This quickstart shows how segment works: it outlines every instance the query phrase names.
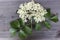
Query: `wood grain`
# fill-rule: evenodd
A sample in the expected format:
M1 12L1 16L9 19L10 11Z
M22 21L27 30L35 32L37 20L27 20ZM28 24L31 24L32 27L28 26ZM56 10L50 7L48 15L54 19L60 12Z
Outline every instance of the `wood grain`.
M18 8L19 4L30 1L31 0L0 0L0 40L17 40L19 39L15 37L11 37L10 32L9 34L10 25L9 23L11 23L9 22L18 18L18 14L17 16L16 11ZM56 13L58 13L59 21L59 22L55 23L51 22L52 26L50 30L48 30L45 28L44 28L40 31L34 31L32 35L30 36L29 37L27 40L60 40L60 38L58 38L56 37L58 33L58 31L60 31L60 0L35 0L35 1L40 3L40 4L46 8L51 8L51 12Z

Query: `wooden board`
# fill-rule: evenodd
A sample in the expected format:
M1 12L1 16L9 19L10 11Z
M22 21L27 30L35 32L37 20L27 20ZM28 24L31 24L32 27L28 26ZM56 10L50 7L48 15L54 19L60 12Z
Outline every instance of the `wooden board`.
M9 34L10 24L9 25L10 21L14 20L18 18L18 14L17 16L16 11L17 10L19 5L22 3L30 1L31 0L0 0L0 40L17 40L19 38L15 37L11 37L10 32ZM57 31L60 31L60 0L35 0L35 1L40 3L40 4L46 8L51 8L51 12L56 13L57 13L59 18L59 22L55 23L51 22L52 26L50 30L45 29L47 28L42 29L42 31L34 31L32 35L26 40L30 40L28 39L33 40L60 40L60 37L56 37L59 32Z

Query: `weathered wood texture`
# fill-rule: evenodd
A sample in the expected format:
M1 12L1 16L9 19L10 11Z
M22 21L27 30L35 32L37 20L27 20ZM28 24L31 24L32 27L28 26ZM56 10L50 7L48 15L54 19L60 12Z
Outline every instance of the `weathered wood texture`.
M9 22L18 18L18 14L17 16L16 11L17 10L20 3L22 3L30 1L31 0L0 0L0 40L17 40L19 38L13 37L14 38L10 37L10 35L9 31L10 27ZM35 1L40 3L46 8L51 8L51 12L56 13L58 13L59 21L59 22L55 23L51 22L52 26L50 30L45 29L47 28L42 29L42 31L34 31L33 34L26 40L60 40L60 38L58 38L56 37L58 33L59 29L60 31L60 0L35 0Z

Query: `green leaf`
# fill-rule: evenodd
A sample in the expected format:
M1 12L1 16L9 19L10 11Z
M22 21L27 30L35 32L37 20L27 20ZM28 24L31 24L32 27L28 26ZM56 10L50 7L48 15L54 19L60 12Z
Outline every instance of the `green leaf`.
M23 26L23 22L21 18L18 19L18 20L21 26Z
M16 30L12 28L8 31L12 34L10 35L14 35L12 36L16 35Z
M50 20L54 22L58 22L58 17L57 16L53 16Z
M30 27L26 26L25 25L24 32L28 34L32 34L32 29Z
M48 13L44 15L46 16L44 17L50 17L51 16L51 12L49 7L48 9L46 9Z
M10 23L11 27L15 29L19 29L20 28L20 24L19 24L18 20L15 20Z
M27 34L22 30L20 30L18 34L18 35L21 39L25 39L27 36Z
M46 27L46 28L50 29L51 27L50 23L45 21L44 23Z
M36 30L40 30L41 28L41 27L40 23L36 23L36 27L35 28Z

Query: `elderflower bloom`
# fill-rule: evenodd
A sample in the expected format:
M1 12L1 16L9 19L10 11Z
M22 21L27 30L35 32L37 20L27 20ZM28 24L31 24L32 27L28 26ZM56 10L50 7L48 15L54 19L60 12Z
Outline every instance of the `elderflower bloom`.
M36 23L37 21L37 23L40 22L45 21L45 19L44 15L48 13L47 12L39 3L34 3L36 2L32 1L27 3L22 4L21 3L17 12L18 13L20 18L23 18L21 19L25 22L27 22L27 20L26 18L28 18L30 21L33 16Z

